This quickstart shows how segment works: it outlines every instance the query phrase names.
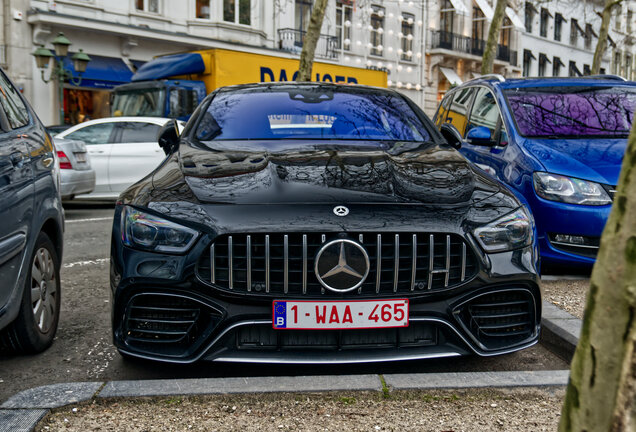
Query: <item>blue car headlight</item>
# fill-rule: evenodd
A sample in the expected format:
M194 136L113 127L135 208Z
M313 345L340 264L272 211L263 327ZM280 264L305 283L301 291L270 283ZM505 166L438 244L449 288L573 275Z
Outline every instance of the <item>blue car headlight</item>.
M486 225L476 228L473 232L475 237L483 249L487 252L500 252L512 250L531 245L533 241L533 235L534 231L532 218L522 206L515 211L504 216Z
M602 205L611 204L612 201L609 195L600 184L593 182L560 175L543 172L535 172L533 175L534 188L538 196L548 200L573 204L594 205Z
M199 236L199 232L195 230L164 219L135 209L131 207L125 206L122 212L121 224L122 240L125 245L131 247L151 251L170 253L184 253L191 247Z

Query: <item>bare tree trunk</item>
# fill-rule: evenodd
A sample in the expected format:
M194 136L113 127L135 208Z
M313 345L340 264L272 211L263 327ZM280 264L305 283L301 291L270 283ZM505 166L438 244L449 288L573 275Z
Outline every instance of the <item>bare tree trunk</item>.
M600 251L592 273L591 280L580 339L571 366L570 377L558 431L636 431L636 216L636 121L631 132L611 213L602 235Z
M613 7L620 4L623 0L606 0L602 15L602 20L592 64L591 73L594 75L599 74L603 55L604 55L607 44L608 33L611 19L611 14Z
M300 58L299 71L297 78L297 81L310 81L316 46L319 38L322 25L328 0L315 0L309 24L303 42L303 47Z
M488 74L493 73L494 67L494 61L496 57L499 37L503 21L506 5L507 7L507 0L497 0L494 12L494 15L489 28L488 36L482 60L481 74Z

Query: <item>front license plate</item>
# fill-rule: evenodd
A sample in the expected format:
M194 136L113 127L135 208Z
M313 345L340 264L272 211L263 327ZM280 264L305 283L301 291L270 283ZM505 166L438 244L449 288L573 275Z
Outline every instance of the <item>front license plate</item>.
M393 299L389 300L349 301L295 301L273 300L273 329L355 329L401 327L408 327L409 305L408 299Z
M78 163L85 163L87 159L86 158L86 153L74 153L74 155Z

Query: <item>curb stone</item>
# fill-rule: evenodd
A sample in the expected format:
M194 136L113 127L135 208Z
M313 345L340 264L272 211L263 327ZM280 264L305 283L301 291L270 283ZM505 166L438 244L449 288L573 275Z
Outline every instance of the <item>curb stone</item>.
M355 391L383 391L380 375L346 375L341 376L218 378L169 380L123 381L64 383L38 387L18 393L10 398L0 406L0 432L31 432L51 409L96 398L121 397L157 397L177 395L190 396L190 395L286 392ZM569 370L555 371L507 372L494 372L393 374L383 375L389 390L497 387L501 388L558 386L565 386L568 380ZM551 350L569 361L574 353L582 325L582 321L544 300L543 305L541 342Z

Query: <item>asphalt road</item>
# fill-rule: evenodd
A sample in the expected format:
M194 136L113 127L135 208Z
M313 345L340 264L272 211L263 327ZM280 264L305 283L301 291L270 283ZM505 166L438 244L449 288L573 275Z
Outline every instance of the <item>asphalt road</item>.
M51 348L42 354L30 356L9 356L0 354L0 402L22 390L43 385L64 382L142 379L252 376L381 373L438 372L567 369L567 364L540 345L512 354L491 358L470 357L455 359L400 362L363 365L306 366L203 363L192 365L166 365L152 362L124 360L112 345L110 333L109 263L110 234L113 212L113 205L84 205L74 203L67 205L64 258L61 272L62 290L62 303L60 323L55 341Z

